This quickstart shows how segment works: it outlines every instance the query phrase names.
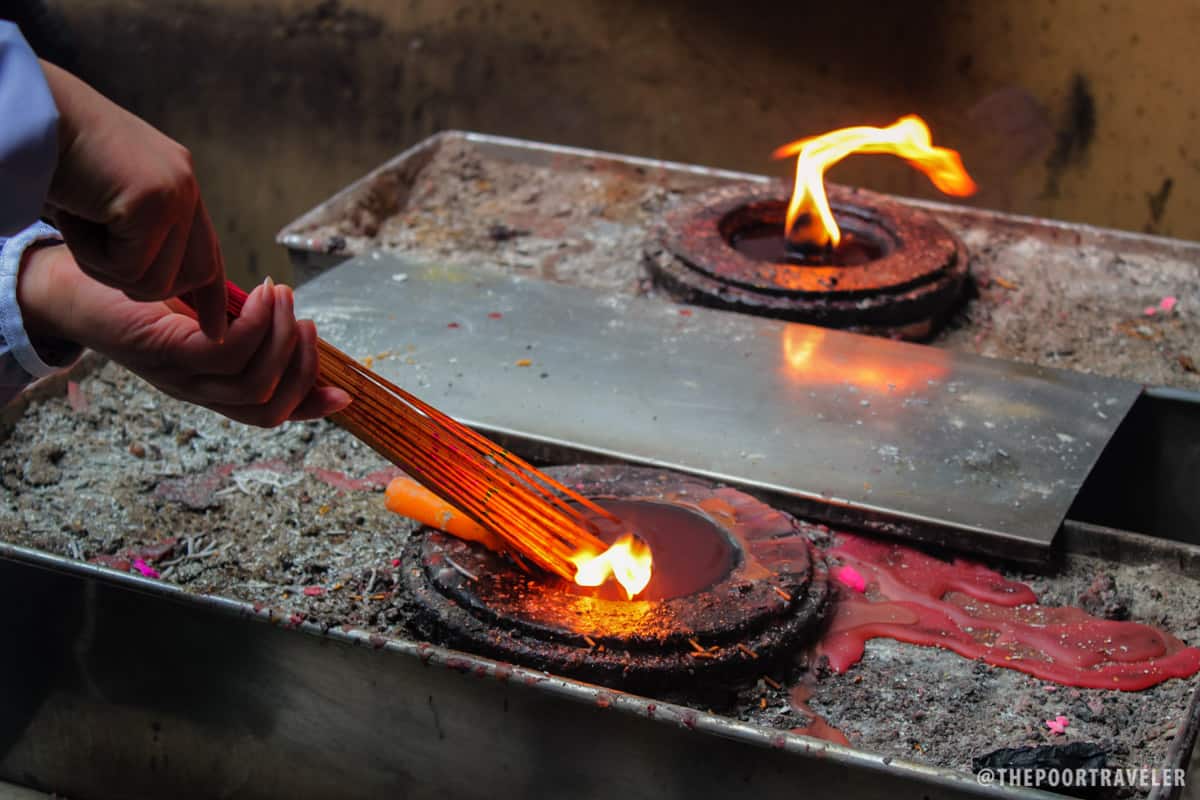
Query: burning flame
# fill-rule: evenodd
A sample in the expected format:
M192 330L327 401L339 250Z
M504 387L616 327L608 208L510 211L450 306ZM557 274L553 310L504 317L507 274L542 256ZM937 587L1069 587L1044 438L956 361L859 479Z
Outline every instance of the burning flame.
M577 584L590 587L600 586L611 576L617 580L631 600L648 585L652 574L652 555L649 546L642 540L628 532L601 554L585 553L571 558L577 569L574 579Z
M774 150L773 158L785 158L797 154L795 186L788 207L786 219L787 238L794 243L837 247L841 234L825 193L823 177L826 170L852 153L890 153L903 158L930 178L936 188L949 195L968 196L976 191L976 184L966 172L959 154L954 150L932 146L930 129L920 117L909 114L887 128L864 126L844 128L818 136L798 140Z

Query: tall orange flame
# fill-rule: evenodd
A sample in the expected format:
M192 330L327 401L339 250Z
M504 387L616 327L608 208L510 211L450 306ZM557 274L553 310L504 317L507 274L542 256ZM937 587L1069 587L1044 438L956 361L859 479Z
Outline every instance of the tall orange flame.
M824 190L823 177L827 169L853 153L890 153L903 158L926 175L941 192L956 196L968 196L976 191L976 184L965 170L960 155L954 150L932 146L930 129L917 115L907 115L886 128L859 126L840 129L819 136L801 139L777 148L772 155L777 159L797 155L795 186L787 209L786 226L788 239L794 243L837 247L841 234Z

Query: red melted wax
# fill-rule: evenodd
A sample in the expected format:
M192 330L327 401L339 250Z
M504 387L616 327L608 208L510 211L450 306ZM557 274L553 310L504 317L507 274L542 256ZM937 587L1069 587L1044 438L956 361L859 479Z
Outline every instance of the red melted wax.
M1173 678L1189 677L1200 670L1200 650L1148 625L1096 618L1077 608L1040 606L1032 590L976 563L958 560L947 563L910 548L843 534L825 555L859 571L868 583L863 595L838 586L831 622L817 649L835 672L844 672L862 658L866 641L877 637L948 649L968 658L1024 672L1041 679L1083 688L1141 690Z
M814 690L812 686L802 682L790 691L790 701L793 708L807 715L810 719L809 725L802 727L793 728L791 732L845 745L850 747L850 742L844 733L811 709L807 701L812 697Z

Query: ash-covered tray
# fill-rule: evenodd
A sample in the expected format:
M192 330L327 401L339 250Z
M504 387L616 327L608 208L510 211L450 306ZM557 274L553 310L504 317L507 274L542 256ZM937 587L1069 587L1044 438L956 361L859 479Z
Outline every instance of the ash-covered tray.
M708 191L739 182L763 188L770 180L762 176L475 133L448 131L429 138L376 169L284 227L276 240L288 249L300 283L350 257L379 248L424 262L490 269L622 293L654 293L651 265L669 249L656 231L668 214ZM1166 386L1200 389L1200 244L933 202L894 198L897 203L925 210L961 242L969 253L969 296L930 343L971 353Z
M286 226L276 240L288 248L300 283L354 255L378 248L434 256L454 264L490 264L542 278L606 289L636 291L646 233L658 215L686 195L732 181L757 178L743 174L649 159L626 157L486 135L453 131L440 133L412 147Z
M625 693L610 673L603 687L446 647L413 589L414 525L383 509L381 491L395 471L340 430L321 422L252 431L163 396L113 365L96 366L41 388L15 411L0 451L0 591L16 613L6 627L5 686L19 686L0 716L0 777L73 796L375 796L401 787L412 797L492 797L499 787L515 794L609 795L616 784L629 797L680 797L749 791L769 796L1035 796L1033 792L980 785L973 773L973 760L1004 747L1089 743L1114 767L1182 770L1196 733L1200 679L1171 679L1137 692L1071 688L935 648L872 638L859 662L845 670L755 667L753 656L737 650L735 691L722 698L662 682L650 695ZM1193 644L1200 641L1200 554L1195 547L1102 530L1062 538L1060 563L1042 575L994 565L1004 580L1024 583L1047 605L1080 605L1097 616L1149 623ZM1163 779L1137 787L1135 796L1171 798L1179 786ZM809 526L823 548L839 534ZM1062 735L1045 722L1068 719ZM695 645L715 656L713 639Z

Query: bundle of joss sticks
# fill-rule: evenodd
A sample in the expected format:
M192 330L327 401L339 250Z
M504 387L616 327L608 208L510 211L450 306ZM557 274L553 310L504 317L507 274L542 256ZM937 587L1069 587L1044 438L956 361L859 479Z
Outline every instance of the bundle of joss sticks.
M353 398L350 405L330 418L400 468L434 494L501 539L514 554L568 580L574 579L580 561L604 552L609 546L596 535L596 525L584 512L615 522L615 516L496 444L385 379L323 339L318 339L318 384L342 388ZM248 294L232 283L227 283L227 311L231 317L239 316Z

